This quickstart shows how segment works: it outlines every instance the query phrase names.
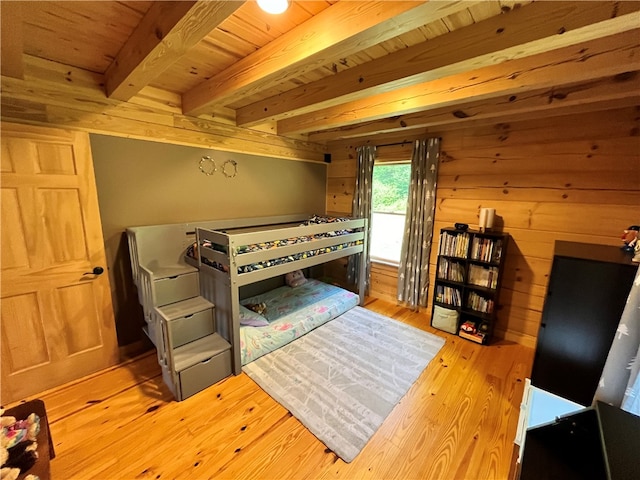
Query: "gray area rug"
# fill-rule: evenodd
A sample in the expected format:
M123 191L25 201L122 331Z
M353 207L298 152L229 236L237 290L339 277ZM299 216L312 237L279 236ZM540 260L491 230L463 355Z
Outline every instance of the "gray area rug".
M347 463L353 460L444 344L444 339L360 307L355 307L344 314L301 337L291 343L244 366L242 370L272 397L286 408L320 440Z

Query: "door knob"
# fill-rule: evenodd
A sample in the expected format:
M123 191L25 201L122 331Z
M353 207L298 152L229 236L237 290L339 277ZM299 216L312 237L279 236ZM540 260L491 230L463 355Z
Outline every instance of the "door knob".
M98 266L96 268L95 266L91 272L86 272L82 275L89 275L93 274L94 275L101 275L104 271L104 269L102 267Z

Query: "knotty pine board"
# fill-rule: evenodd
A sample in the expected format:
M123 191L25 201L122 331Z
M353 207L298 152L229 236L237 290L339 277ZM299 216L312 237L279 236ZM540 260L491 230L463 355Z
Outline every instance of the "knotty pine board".
M506 260L497 329L497 333L518 342L534 346L553 254L554 242L560 240L613 245L619 245L622 230L635 223L640 215L638 200L640 192L640 117L635 106L604 111L479 126L443 131L434 227L436 237L441 228L464 222L477 229L480 207L494 207L498 216L496 227L504 229L512 236ZM333 143L332 162L328 167L327 210L349 215L355 186L357 139ZM374 266L372 270L371 294L395 302L396 274L387 268ZM438 241L434 239L430 259L431 279L433 283ZM423 313L430 314L432 290L430 286L428 307ZM387 143L387 138L380 138L379 143ZM398 140L397 133L389 137Z

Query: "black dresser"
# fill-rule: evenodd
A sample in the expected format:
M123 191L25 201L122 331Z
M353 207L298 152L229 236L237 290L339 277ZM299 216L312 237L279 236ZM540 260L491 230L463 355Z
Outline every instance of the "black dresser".
M610 348L639 264L631 262L632 256L617 247L561 241L556 241L553 261L536 349L531 377L531 384L584 406L591 405Z

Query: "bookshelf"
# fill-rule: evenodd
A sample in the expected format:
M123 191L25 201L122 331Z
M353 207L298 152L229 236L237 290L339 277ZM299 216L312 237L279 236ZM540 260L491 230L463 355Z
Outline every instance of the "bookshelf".
M443 228L440 232L440 240L438 254L431 323L433 327L456 334L466 339L483 344L489 343L493 333L501 283L509 237L507 233L456 230L455 228Z

